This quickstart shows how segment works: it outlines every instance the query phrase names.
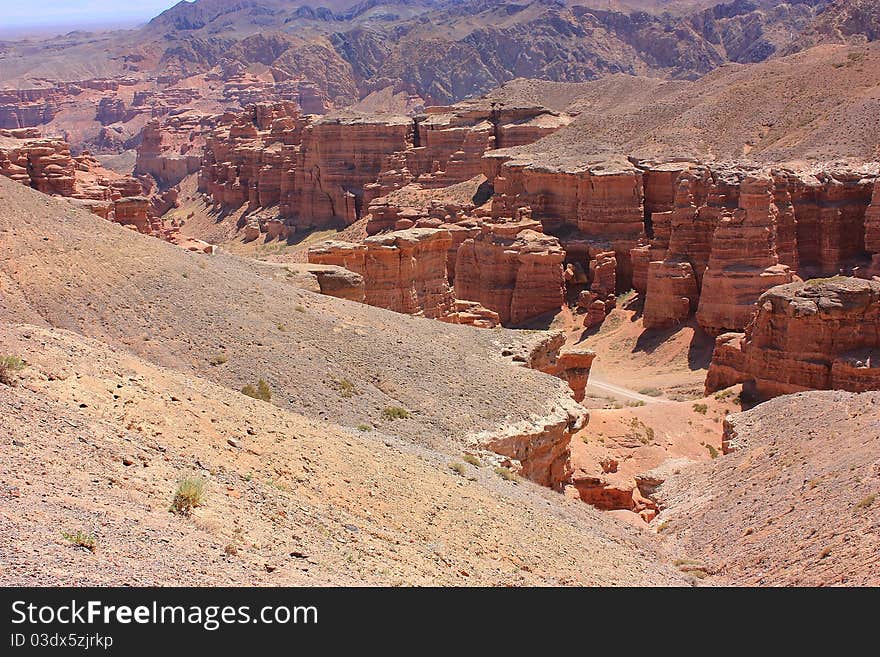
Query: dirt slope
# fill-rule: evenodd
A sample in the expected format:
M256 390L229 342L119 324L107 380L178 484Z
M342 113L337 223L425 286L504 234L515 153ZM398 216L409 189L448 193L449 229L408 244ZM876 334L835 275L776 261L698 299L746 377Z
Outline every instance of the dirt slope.
M880 392L857 394L825 390L780 397L729 418L728 434L735 451L701 466L684 469L660 488L661 501L668 508L658 518L661 536L668 536L681 560L710 573L710 582L756 585L880 585Z
M880 45L869 44L861 46L825 45L787 57L752 65L728 64L693 82L671 81L616 75L580 85L567 99L566 111L580 111L580 115L568 126L536 143L509 151L544 166L570 166L586 162L597 162L630 156L647 160L685 158L751 160L776 164L797 160L877 159L880 134ZM498 97L508 102L540 96L540 82L514 81ZM558 97L560 92L551 86L549 91Z
M514 365L500 353L510 346L514 351L540 334L447 325L307 292L293 286L284 269L222 254L213 257L186 251L77 210L4 178L0 182L0 242L0 286L0 320L37 323L73 330L137 354L157 364L196 374L236 390L263 377L273 389L272 403L306 415L353 427L364 423L387 428L416 442L446 449L466 447L468 434L556 415L574 403L563 381ZM383 409L402 406L412 414L408 419L387 420Z
M158 367L128 353L66 331L0 323L0 354L16 354L28 362L15 387L0 385L0 582L5 585L362 585L535 585L594 584L650 585L686 583L642 536L591 508L528 482L505 482L489 467L464 466L462 476L448 468L459 459L416 447L397 437L375 431L366 434L315 421L242 395L192 375ZM179 478L200 475L208 481L204 503L185 518L168 511ZM94 553L71 544L62 534L91 534L96 544Z

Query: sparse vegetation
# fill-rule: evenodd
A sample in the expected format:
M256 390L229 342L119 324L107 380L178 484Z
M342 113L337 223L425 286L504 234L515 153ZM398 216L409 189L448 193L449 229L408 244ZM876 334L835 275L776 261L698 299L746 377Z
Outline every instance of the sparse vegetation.
M473 455L469 454L465 454L462 458L467 463L477 468L482 467L482 463L479 458Z
M24 369L24 361L17 356L0 356L0 383L9 386L14 386L18 381L18 373Z
M186 516L190 515L193 508L203 505L206 487L206 482L202 477L196 476L183 477L179 482L171 506L171 511L179 515Z
M517 475L508 468L499 466L494 469L494 471L498 476L507 481L517 483L519 479Z
M15 356L0 356L0 383L9 386L15 385L18 379L17 374L24 369L25 365L23 360Z
M633 288L627 291L618 295L616 301L618 307L622 307L636 296L636 292Z
M626 404L627 407L638 407L645 406L646 404L647 403L641 400L636 400L634 401L628 401Z
M91 534L78 530L73 533L63 532L62 536L74 546L84 548L94 553L97 545L95 537Z
M280 332L286 332L289 330L288 329L285 324L282 323L277 325L277 330Z
M450 470L461 476L466 476L467 470L466 466L462 463L457 462L449 464Z
M809 279L804 283L808 286L816 286L821 285L827 283L835 282L839 282L847 278L836 274L836 276L826 277L822 277Z
M642 443L643 445L647 445L654 440L655 436L653 428L647 425L638 418L633 417L630 422L630 431L627 435L628 438L635 439Z
M869 507L875 502L876 498L876 494L870 494L861 500L856 506L857 509L864 509Z
M227 363L229 359L226 354L217 354L213 356L209 361L210 365L214 366L218 366Z
M706 415L708 408L707 404L703 403L697 403L692 406L694 411L701 414Z
M241 390L242 393L250 397L267 402L270 402L272 396L271 389L264 379L260 378L255 388L252 384L245 385Z
M364 432L368 432L372 431L372 426L368 424L363 423L361 424L360 424L356 427L358 431Z
M714 446L710 444L706 444L705 446L709 453L710 457L710 458L714 459L718 457L719 456L719 452L718 451Z
M405 409L401 407L387 407L383 409L383 415L387 420L405 419L410 417L410 413Z
M662 395L662 391L655 387L644 387L638 391L640 394L653 397L658 397Z
M335 380L334 384L339 392L341 397L346 398L350 398L358 392L355 384L346 378Z

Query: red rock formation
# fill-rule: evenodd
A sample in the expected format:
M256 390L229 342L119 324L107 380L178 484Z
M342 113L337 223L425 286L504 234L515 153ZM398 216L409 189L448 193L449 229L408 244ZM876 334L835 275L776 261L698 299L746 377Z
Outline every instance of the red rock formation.
M500 325L501 321L497 313L486 308L477 302L457 299L453 302L452 310L447 314L436 319L448 323L470 325L479 328L493 328Z
M838 389L856 392L880 389L880 282L841 277L832 279L793 283L772 288L760 297L756 314L744 333L729 333L718 336L706 383L707 394L742 382L760 401L779 395L811 389Z
M856 171L835 170L816 174L789 175L790 191L796 217L797 246L799 257L799 272L804 276L829 276L848 271L865 253L865 213L871 201L873 180Z
M123 225L132 227L141 233L148 234L153 233L149 214L150 206L150 200L145 197L129 197L117 200L114 205L114 211L115 221Z
M103 125L107 125L128 120L128 112L125 103L122 99L112 96L108 96L100 99L97 107L95 119Z
M557 239L534 230L536 222L527 221L483 225L478 236L464 241L458 251L455 269L455 290L457 298L473 300L498 313L503 325L517 325L548 312L559 310L564 300L563 262L565 254Z
M443 317L453 310L453 296L447 280L445 264L451 237L447 231L427 228L413 228L367 238L364 243L326 242L309 250L309 261L313 263L340 266L362 275L365 281L365 303L403 313L423 315L430 318Z
M138 146L135 175L147 174L153 177L161 186L166 187L178 184L186 176L200 170L206 137L214 124L215 116L187 113L162 121L155 119L146 124L142 132L141 142Z
M575 346L563 347L557 359L558 376L567 382L572 390L575 401L580 402L584 400L591 366L596 354L592 351L583 347Z
M880 178L875 183L873 192L872 201L865 215L865 228L864 237L865 249L868 253L873 254L871 272L876 276L880 275Z
M687 321L688 317L696 310L699 297L698 284L693 264L690 260L693 245L696 241L698 215L705 178L686 171L678 178L675 205L670 218L670 237L664 260L650 262L647 269L646 292L643 320L645 328L666 328Z
M57 113L59 108L59 90L54 87L19 89L0 89L0 129L10 129L34 127L49 123Z
M772 287L792 282L792 275L788 266L780 264L776 249L778 225L780 214L776 204L773 179L769 176L750 176L742 182L739 192L739 210L722 216L714 233L708 268L703 278L699 305L696 316L700 325L707 333L716 335L727 330L737 330L745 327L753 314L756 301L761 294Z

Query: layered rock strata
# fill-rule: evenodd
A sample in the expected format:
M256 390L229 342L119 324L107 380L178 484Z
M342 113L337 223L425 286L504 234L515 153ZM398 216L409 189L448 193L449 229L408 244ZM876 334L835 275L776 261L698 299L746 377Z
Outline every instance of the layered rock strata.
M364 302L403 313L423 315L430 318L442 317L452 312L454 299L446 275L446 257L451 238L447 231L436 229L415 228L371 237L361 244L341 242L326 242L309 250L309 261L313 263L340 266L364 276Z
M844 277L793 283L772 288L759 297L755 316L744 333L725 333L718 337L706 383L707 394L740 383L759 400L810 389L836 389L857 392L880 389L880 282Z

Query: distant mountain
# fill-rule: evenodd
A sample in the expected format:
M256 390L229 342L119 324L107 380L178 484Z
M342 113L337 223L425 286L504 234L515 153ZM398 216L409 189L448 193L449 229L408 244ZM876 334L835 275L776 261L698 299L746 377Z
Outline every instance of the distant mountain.
M515 3L498 0L379 0L324 2L318 7L292 0L199 0L177 4L138 30L100 39L90 35L53 43L45 49L8 45L9 56L15 58L15 66L8 67L4 79L66 79L77 61L88 61L90 68L111 75L186 77L213 71L226 80L254 66L267 67L276 80L309 79L337 106L353 103L375 91L389 87L423 97L428 103L447 103L484 92L517 77L573 82L590 81L610 72L692 80L728 62L761 62L788 48L807 30L817 30L828 0L734 0L722 4L704 0L525 0Z

